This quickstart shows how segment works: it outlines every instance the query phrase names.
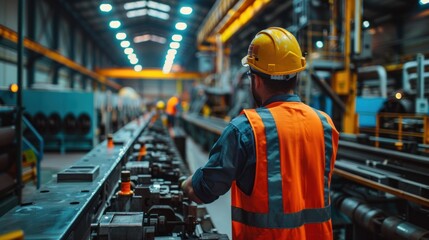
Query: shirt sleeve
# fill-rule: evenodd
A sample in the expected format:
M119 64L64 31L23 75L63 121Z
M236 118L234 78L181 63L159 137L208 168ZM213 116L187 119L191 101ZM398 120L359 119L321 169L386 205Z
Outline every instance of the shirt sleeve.
M246 160L246 146L247 138L242 134L240 132L236 126L230 123L225 129L211 150L209 155L209 159L206 165L195 172L192 179L192 184L195 193L199 199L205 203L211 203L227 192L230 188L233 182L243 171Z

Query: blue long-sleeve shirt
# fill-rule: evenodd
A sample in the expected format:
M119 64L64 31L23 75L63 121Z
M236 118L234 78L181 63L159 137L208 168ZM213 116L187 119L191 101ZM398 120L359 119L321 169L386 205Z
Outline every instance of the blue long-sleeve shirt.
M238 187L245 193L250 195L253 189L256 168L255 145L252 128L244 113L233 119L227 126L217 141L212 148L209 155L209 159L206 165L195 172L192 179L192 184L195 193L198 198L205 203L209 203L214 201L221 195L225 194L230 188L235 179ZM296 95L276 95L267 100L262 106L265 106L271 103L281 101L296 102L300 102L300 98Z

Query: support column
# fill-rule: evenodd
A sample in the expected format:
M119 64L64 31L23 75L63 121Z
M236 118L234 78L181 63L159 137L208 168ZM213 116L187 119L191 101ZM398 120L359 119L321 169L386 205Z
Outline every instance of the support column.
M53 11L52 34L52 38L53 37L52 41L52 45L51 50L52 48L55 52L56 51L59 49L59 29L60 13L57 9L56 11ZM52 82L55 86L56 85L58 84L59 72L59 67L58 63L54 62L53 63L53 73Z
M84 37L82 37L82 41L81 48L82 52L81 53L81 63L83 67L87 67L87 45L88 43L86 38ZM86 88L86 81L87 76L82 74L81 77L81 85L83 90L87 89Z
M36 13L37 11L35 1L37 0L28 0L27 17L27 35L29 39L34 41L35 39L35 33L36 29L35 25L36 21ZM31 51L28 52L27 65L27 88L32 88L30 87L34 84L35 78L35 62L37 58L37 54Z
M69 31L70 36L69 37L70 41L69 45L70 43L68 50L69 48L69 58L73 61L75 62L75 55L76 57L75 50L75 26L72 22L71 24L70 22ZM75 71L72 69L70 67L68 71L70 88L73 89L75 84L75 78L74 80L75 75Z
M24 0L19 0L18 5L18 24L17 28L18 34L17 50L18 54L17 65L17 83L18 87L17 98L17 106L16 129L17 137L16 162L16 179L17 183L16 192L18 198L18 202L21 203L22 201L22 147L22 137L23 133L22 126L22 110L23 104L22 100L23 80L23 45L24 37L23 30L24 12Z

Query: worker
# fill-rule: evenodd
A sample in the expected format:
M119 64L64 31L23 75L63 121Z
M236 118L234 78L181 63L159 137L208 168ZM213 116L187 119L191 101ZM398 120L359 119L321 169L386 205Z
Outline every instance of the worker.
M178 106L180 103L180 101L178 97L174 95L167 101L166 109L165 111L167 115L168 122L168 126L171 127L172 127L175 125L175 121L176 115L178 111Z
M156 113L154 117L153 119L152 117L152 122L154 122L159 118L160 118L163 125L164 126L166 127L167 125L167 117L165 115L165 110L164 112L165 106L165 105L164 101L160 100L156 102Z
M182 190L190 199L198 203L211 203L231 188L232 239L333 239L331 216L330 183L337 152L339 134L329 116L325 113L312 108L301 102L299 97L294 92L298 79L298 73L305 69L306 63L297 41L293 35L285 29L277 27L271 27L259 32L252 41L248 49L248 55L243 58L242 63L249 69L248 73L251 83L251 90L258 108L245 110L229 123L209 153L209 160L205 166L196 170L194 174L181 183Z

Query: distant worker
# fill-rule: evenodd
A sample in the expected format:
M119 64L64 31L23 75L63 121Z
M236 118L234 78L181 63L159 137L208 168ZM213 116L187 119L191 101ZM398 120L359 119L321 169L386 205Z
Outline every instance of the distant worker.
M156 107L157 111L163 111L165 107L165 105L164 101L160 100L158 102L157 100Z
M298 43L294 36L285 29L277 27L271 27L259 32L252 41L248 49L248 55L243 58L242 64L249 68L248 73L251 83L251 91L258 108L243 110L242 114L233 119L225 129L209 153L209 162L180 184L184 192L191 200L200 203L211 203L231 188L232 212L232 239L333 239L331 216L330 183L337 152L339 134L329 116L325 113L312 108L302 102L294 92L298 79L298 73L305 69L306 63Z
M166 109L165 111L167 115L168 121L168 125L169 127L173 127L175 125L175 121L176 115L177 114L180 102L178 97L176 96L172 96L167 102Z
M159 118L160 118L164 126L167 126L167 118L165 116L165 111L164 113L165 106L165 102L161 100L160 100L156 102L156 116L151 120L154 122Z

